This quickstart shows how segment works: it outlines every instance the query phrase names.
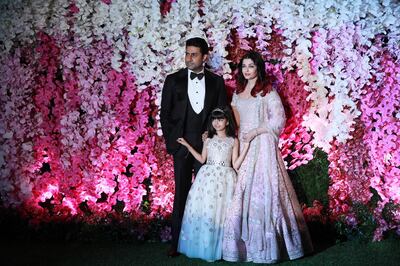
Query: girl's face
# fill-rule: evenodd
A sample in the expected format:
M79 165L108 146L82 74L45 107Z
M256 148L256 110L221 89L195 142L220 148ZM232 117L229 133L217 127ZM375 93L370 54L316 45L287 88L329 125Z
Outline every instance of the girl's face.
M219 131L225 131L225 129L227 125L227 119L225 118L220 118L218 119L213 119L212 124L213 128L218 132Z
M246 80L251 80L257 78L257 67L253 61L253 60L246 58L247 59L243 59L242 66L242 71L243 75Z

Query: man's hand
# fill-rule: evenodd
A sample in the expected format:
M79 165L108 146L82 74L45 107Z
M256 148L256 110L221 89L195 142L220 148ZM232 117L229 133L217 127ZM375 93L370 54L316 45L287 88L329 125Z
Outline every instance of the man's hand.
M208 132L206 130L202 135L202 139L203 143L207 138L208 136Z

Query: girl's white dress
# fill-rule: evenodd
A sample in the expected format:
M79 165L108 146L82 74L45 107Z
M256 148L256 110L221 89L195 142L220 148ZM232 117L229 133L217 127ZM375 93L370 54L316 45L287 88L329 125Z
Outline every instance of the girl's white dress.
M214 261L222 258L222 241L224 221L232 198L236 181L236 172L231 166L231 161L234 142L234 138L229 137L225 138L215 137L206 140L205 144L207 148L207 163L201 167L189 192L186 203L178 245L178 251L191 258L200 258L209 261Z

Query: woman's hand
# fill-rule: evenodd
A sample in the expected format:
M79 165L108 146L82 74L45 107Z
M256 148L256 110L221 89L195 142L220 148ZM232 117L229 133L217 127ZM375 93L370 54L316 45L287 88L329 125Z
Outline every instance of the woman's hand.
M177 141L179 143L186 147L190 146L189 145L189 143L183 138L178 138Z
M253 129L251 130L245 134L244 134L243 138L243 142L246 143L248 143L252 141L258 134L257 129Z
M242 142L241 146L244 148L248 148L250 144L249 142Z

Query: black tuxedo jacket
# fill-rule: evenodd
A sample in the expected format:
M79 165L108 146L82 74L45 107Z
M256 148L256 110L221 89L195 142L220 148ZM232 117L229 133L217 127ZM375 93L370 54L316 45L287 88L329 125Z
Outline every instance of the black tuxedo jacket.
M186 68L167 76L162 92L160 119L162 130L166 143L168 153L173 154L179 149L180 145L176 140L184 134L184 129L186 121L186 109L190 102L188 96L188 69ZM205 99L202 117L202 123L203 133L207 127L206 123L208 116L213 109L217 107L222 107L226 106L227 102L226 92L223 78L205 69L204 71L205 85Z

